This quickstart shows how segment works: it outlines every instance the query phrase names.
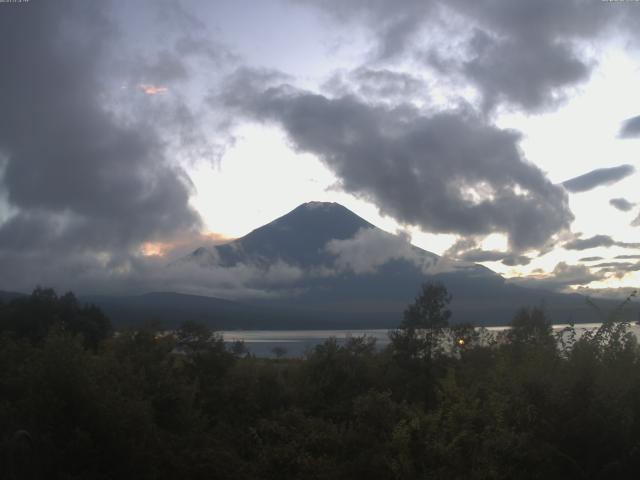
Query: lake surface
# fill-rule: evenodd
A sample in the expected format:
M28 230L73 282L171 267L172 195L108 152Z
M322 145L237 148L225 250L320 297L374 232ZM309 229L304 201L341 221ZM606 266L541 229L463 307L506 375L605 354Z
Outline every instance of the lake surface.
M376 344L380 349L389 344L388 329L353 329L351 330L242 330L224 331L218 332L223 335L224 340L229 343L239 340L243 341L249 352L259 357L276 357L274 349L283 349L285 357L300 357L307 351L333 337L342 345L349 337L358 337L366 335L376 339ZM598 328L602 324L596 323L574 325L578 336L587 331ZM640 326L631 325L630 329L640 340ZM486 327L487 331L498 332L510 327ZM567 324L552 325L554 330L558 331L568 326Z

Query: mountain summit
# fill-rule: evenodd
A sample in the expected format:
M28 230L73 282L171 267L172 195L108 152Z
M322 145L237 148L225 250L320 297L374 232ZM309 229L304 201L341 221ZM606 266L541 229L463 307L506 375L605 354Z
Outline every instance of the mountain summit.
M338 203L320 202L308 202L297 207L292 211L232 242L209 249L202 247L193 252L190 257L204 265L216 264L225 267L248 262L266 265L272 262L281 261L303 267L324 264L329 260L325 247L331 240L345 240L353 237L363 229L375 229L373 225Z

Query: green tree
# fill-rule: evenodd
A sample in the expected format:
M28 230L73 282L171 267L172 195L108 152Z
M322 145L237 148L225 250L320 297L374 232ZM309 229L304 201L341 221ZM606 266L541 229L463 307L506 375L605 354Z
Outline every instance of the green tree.
M109 320L98 307L91 305L81 305L73 293L69 292L59 297L53 289L37 287L31 295L15 299L5 305L0 305L0 331L7 331L19 338L25 338L33 342L41 342L53 328L59 328L74 335L81 335L85 346L95 350L101 342L112 334L112 327Z
M399 356L411 359L421 358L431 361L441 350L441 343L451 317L451 312L448 307L452 298L445 286L439 283L428 282L423 284L420 292L413 303L404 311L404 318L398 329L390 332L390 337L394 350Z

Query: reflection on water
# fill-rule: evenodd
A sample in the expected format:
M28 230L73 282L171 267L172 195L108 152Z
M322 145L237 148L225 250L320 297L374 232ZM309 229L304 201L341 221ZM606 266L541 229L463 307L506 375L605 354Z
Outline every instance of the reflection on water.
M308 350L322 343L331 337L335 337L339 344L344 343L348 338L367 335L376 339L376 345L381 349L389 343L388 329L371 329L369 330L248 330L226 331L220 332L226 342L233 342L239 340L244 341L249 352L260 357L275 357L274 349L281 348L287 357L295 357L302 356Z
M308 350L322 343L331 337L335 337L339 344L343 344L349 337L367 336L374 337L378 348L383 348L389 344L388 329L356 329L352 330L237 330L220 332L223 336L225 341L229 343L239 340L244 341L249 352L259 357L275 357L277 352L287 357L300 357ZM585 332L599 327L601 323L587 323L574 326L578 337ZM630 329L640 340L640 326L632 324ZM503 331L509 327L487 327L486 330L493 332ZM559 324L553 326L554 331L559 331L569 326L568 324Z

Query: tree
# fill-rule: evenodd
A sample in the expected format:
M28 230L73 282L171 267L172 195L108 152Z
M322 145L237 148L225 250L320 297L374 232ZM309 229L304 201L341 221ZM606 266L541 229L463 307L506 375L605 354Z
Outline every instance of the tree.
M20 338L25 338L35 342L41 342L53 327L60 328L74 335L82 335L85 347L95 350L102 341L111 336L112 328L110 321L99 308L93 305L81 305L73 293L69 292L59 297L53 289L37 287L30 296L16 298L0 309L0 331L7 331Z
M552 326L542 309L536 307L532 308L523 308L518 311L514 317L510 325L511 329L507 331L507 336L511 344L543 345L551 349L556 349L556 344L552 332Z
M408 306L404 313L404 318L398 329L390 333L392 344L397 353L412 358L422 358L430 360L440 349L440 344L445 330L448 326L451 313L448 306L452 298L444 285L434 282L428 282L421 285L421 290L414 303Z
M271 351L275 356L278 360L282 358L286 355L287 351L288 350L284 347L279 345L274 347L273 347Z

